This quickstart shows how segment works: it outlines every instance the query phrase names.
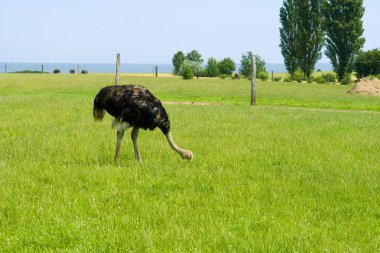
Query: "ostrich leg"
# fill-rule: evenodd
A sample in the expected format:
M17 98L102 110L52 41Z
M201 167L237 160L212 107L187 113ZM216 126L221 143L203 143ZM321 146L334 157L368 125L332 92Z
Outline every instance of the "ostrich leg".
M119 159L120 151L121 141L124 135L124 131L117 131L117 141L116 146L115 157L115 161L118 161Z
M141 162L141 158L138 145L137 141L138 137L139 128L135 127L134 127L131 133L131 137L133 141L135 156L137 162Z
M182 159L186 159L190 161L191 161L193 157L193 153L191 151L183 149L179 147L175 144L171 135L170 132L165 135L169 144L171 148L177 152L182 158Z

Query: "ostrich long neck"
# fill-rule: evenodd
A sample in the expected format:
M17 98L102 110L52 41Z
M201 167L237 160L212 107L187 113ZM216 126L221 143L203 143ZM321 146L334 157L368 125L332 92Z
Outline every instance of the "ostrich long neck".
M170 132L165 135L168 141L170 146L171 146L171 148L177 152L183 157L186 152L188 152L188 151L181 148L177 146L174 142Z

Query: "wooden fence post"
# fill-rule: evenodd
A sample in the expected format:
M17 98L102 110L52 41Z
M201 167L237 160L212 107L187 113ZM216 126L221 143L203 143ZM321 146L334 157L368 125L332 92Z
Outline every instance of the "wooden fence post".
M255 106L256 104L256 56L251 51L252 62L252 66L251 83L251 106Z
M115 85L119 85L120 76L119 72L120 66L120 53L117 53L116 66L116 74L115 81Z

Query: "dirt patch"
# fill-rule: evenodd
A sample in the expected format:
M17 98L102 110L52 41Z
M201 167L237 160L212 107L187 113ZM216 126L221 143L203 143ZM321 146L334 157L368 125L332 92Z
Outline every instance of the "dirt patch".
M206 106L220 106L224 104L221 103L217 103L201 102L185 102L187 101L181 102L176 102L168 101L164 101L163 104L171 105L176 104L189 105Z
M355 93L362 94L371 95L380 96L380 80L376 78L364 78L359 81L348 93L355 94Z

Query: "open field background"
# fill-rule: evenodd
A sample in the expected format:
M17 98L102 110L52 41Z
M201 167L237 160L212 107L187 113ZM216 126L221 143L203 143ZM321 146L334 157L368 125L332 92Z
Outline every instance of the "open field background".
M205 79L185 81L175 78L159 78L121 75L121 84L144 84L162 101L189 101L223 103L219 106L197 106L174 104L165 105L171 120L173 137L179 145L194 151L195 157L191 163L182 160L170 148L160 131L141 131L139 138L143 164L138 164L134 161L131 141L126 134L123 144L120 163L115 164L113 160L116 132L110 127L111 117L107 116L103 122L95 123L92 118L93 98L100 88L114 83L114 75L61 75L3 74L0 80L0 252L34 252L52 251L75 252L97 251L165 252L169 251L186 252L377 252L380 247L380 98L376 97L346 94L352 86L258 82L258 107L249 107L250 82L246 80Z

